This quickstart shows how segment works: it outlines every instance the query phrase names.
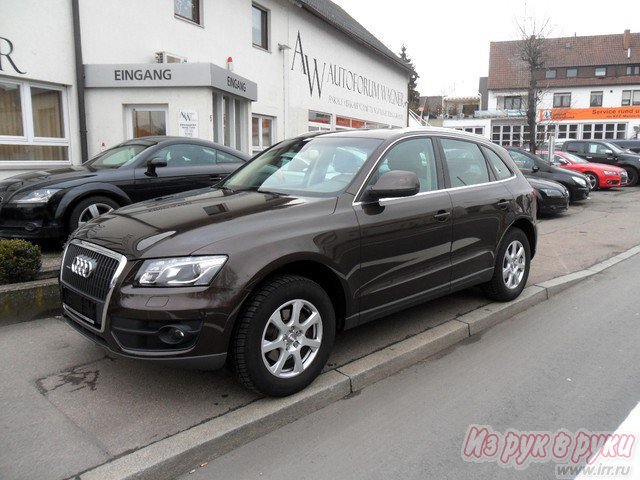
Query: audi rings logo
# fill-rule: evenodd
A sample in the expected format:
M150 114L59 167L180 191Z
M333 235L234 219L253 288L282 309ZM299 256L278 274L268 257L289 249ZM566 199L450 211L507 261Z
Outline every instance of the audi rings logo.
M84 255L79 255L74 258L71 268L72 272L84 278L89 278L95 270L97 264L96 260Z

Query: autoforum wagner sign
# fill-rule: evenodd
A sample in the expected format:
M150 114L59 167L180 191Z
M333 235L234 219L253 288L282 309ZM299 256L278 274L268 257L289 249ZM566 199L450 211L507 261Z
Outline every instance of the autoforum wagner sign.
M351 100L329 95L328 102L360 110L364 110L394 118L403 118L403 114L382 107L386 105L391 108L406 107L406 99L405 92L395 89L344 66L333 63L328 63L309 56L306 52L300 31L298 31L291 62L291 70L299 72L306 77L310 96L316 96L320 99L325 93L325 86L333 86L348 92L353 92L366 99L376 100L376 106L364 104Z
M204 86L216 88L253 101L257 101L257 84L226 69L210 63L177 63L175 64L96 64L84 65L85 81L85 87L90 88L147 87L191 87Z

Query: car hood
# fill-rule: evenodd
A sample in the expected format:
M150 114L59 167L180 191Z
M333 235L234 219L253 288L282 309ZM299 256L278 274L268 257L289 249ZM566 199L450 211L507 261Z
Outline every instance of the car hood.
M598 163L594 163L588 162L590 163L582 164L580 163L572 164L572 167L576 167L586 171L588 170L605 171L603 170L621 172L625 170L623 168L612 165Z
M554 181L545 180L537 177L526 175L526 177L531 186L536 189L540 189L544 188L551 189L556 189L565 192L566 190L564 186Z
M14 193L21 191L33 190L43 188L67 188L82 183L86 182L88 178L98 176L100 171L92 171L86 167L82 166L76 166L49 170L29 172L13 176L0 181L0 192L5 192Z
M232 245L235 238L260 237L273 229L289 228L296 223L309 223L309 218L333 214L338 198L312 198L251 191L232 191L208 188L200 190L164 197L131 205L104 215L86 224L74 233L74 238L97 244L126 256L130 259L143 258L153 258L190 255L209 246L224 242Z

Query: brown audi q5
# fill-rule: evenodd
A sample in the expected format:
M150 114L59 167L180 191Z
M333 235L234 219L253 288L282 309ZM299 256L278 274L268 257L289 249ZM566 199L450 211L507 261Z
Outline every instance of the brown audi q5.
M61 291L65 314L71 326L113 353L132 358L184 364L202 368L215 368L229 364L243 385L268 395L283 396L301 390L319 374L329 355L337 329L353 327L434 298L480 284L490 298L504 302L516 298L524 288L536 246L535 199L530 186L505 150L478 136L442 129L404 129L312 134L281 142L246 164L218 187L163 197L112 211L80 227L66 246L61 274Z

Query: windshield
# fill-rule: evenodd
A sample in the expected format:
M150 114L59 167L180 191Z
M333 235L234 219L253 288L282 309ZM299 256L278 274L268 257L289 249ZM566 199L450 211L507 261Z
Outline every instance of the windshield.
M131 163L138 155L151 146L151 145L129 144L114 147L98 155L85 164L95 169L104 169L109 168L116 169Z
M332 196L345 189L372 153L382 143L381 139L316 137L295 139L278 145L257 157L227 180L222 187L232 190L249 190L287 194L318 196Z
M590 162L573 154L568 153L564 152L562 156L567 159L572 163L577 164L583 164L590 163Z

